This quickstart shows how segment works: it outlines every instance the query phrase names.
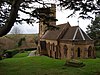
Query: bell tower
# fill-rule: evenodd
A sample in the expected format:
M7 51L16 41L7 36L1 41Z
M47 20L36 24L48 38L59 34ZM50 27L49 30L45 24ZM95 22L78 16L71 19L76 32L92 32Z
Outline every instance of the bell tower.
M56 5L55 4L51 4L51 7L47 7L47 8L40 8L40 13L39 14L42 15L43 17L41 17L40 21L39 21L39 37L40 37L40 40L42 36L45 34L45 31L46 31L46 27L48 25L44 24L44 22L47 22L45 21L44 16L46 16L46 17L52 17L56 19ZM49 25L56 25L56 21L49 21L48 23L49 23ZM43 15L45 15L43 16Z
M46 42L41 39L41 38L45 33L47 29L47 27L46 23L48 23L50 25L56 25L56 21L52 20L47 20L50 19L50 17L54 19L56 19L56 5L55 4L51 4L51 6L46 8L39 8L39 14L41 17L39 21L39 33L38 38L39 36L38 44L38 48L37 46L38 49L38 53L41 55L42 54L46 55L44 54L47 54L46 47ZM47 17L48 19L46 19ZM46 18L45 19L45 17L46 17ZM45 23L44 24L44 22L45 22Z

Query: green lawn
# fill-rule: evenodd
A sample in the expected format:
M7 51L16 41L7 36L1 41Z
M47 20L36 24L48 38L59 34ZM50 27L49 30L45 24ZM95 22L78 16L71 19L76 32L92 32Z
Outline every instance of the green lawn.
M30 51L26 51L23 53L19 53L13 56L13 58L18 58L27 57L29 55Z
M26 56L27 54L21 57L18 57L22 55L19 54L17 55L13 58L5 59L0 61L0 75L100 75L100 59L99 58L95 59L81 59L81 61L83 61L86 65L85 67L79 68L64 66L66 60L54 59L44 56L27 57ZM96 73L98 73L99 71L99 74Z

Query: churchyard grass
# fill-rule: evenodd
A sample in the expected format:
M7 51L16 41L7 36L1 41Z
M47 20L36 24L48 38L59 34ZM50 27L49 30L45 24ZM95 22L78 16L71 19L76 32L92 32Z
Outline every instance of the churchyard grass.
M14 58L18 58L27 57L29 55L30 51L25 51L22 53L17 53L17 54L12 57Z
M11 58L5 59L0 61L0 75L100 75L100 74L97 73L100 73L100 60L99 58L93 59L77 59L81 61L86 65L83 67L79 68L64 66L64 65L66 61L65 59L61 60L59 59L55 59L44 56L37 56L31 57L27 57L27 54L25 54L21 53L17 55L13 58Z

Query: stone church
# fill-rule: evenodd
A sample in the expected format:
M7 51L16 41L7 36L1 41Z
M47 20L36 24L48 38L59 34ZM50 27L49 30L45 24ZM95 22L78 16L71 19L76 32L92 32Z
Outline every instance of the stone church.
M65 58L68 59L83 58L95 58L95 56L94 41L78 26L71 26L69 23L69 22L62 24L58 25L57 26L55 21L50 22L50 24L55 25L57 27L59 27L59 29L55 30L51 30L45 31L46 29L46 25L43 25L43 23L40 19L39 24L39 42L38 46L40 55L45 55L53 58L57 58L61 59ZM54 11L53 12L52 14L49 14L49 16L53 16L56 17L56 6L53 4L52 3L50 8L49 6L50 11ZM44 12L43 12L39 14L43 14L45 13L45 9L46 10L48 10L48 8L45 8Z

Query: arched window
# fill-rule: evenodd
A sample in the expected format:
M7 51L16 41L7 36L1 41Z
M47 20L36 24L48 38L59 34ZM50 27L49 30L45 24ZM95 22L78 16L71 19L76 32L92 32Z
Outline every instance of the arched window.
M81 54L80 48L78 46L77 53L77 57L80 57L80 52Z
M68 51L67 45L64 45L63 50L64 48L64 56L67 57L67 49Z

